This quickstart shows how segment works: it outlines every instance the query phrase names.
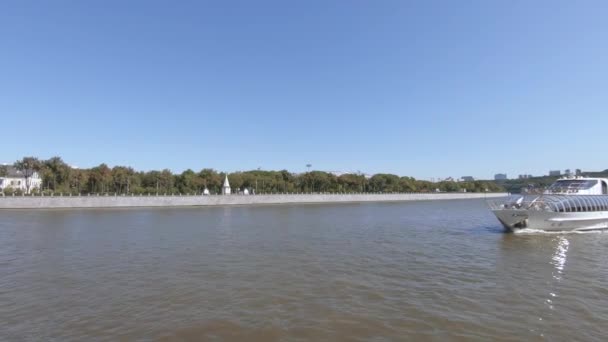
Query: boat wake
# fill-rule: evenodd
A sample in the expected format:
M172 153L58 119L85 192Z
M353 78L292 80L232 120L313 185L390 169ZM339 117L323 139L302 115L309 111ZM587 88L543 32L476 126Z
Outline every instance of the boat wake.
M574 231L549 231L545 230L528 228L518 229L512 232L517 235L555 235L578 234L599 234L608 233L608 230L596 230Z

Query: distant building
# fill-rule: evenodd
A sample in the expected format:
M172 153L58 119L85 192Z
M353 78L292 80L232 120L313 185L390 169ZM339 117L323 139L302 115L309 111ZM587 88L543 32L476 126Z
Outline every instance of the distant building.
M517 177L520 179L528 179L533 178L533 176L529 174L521 174Z
M231 194L231 190L227 175L228 174L226 174L224 183L222 189L222 194L225 195L229 195Z
M460 178L463 180L461 181L469 182L474 181L474 177L470 176L464 176Z
M374 175L368 174L366 174L359 171L355 172L345 171L325 171L337 177L339 177L345 175L352 175L363 176L367 179L369 179Z
M582 170L580 169L576 169L576 176L582 176Z
M570 169L566 169L564 172L565 175L568 176L572 176L573 174Z
M561 171L559 170L553 170L549 171L549 176L561 176Z
M3 190L7 188L18 189L24 191L28 191L28 183L29 185L29 190L40 189L42 184L42 180L39 175L39 173L33 170L27 170L27 173L31 175L27 180L24 172L19 170L12 166L4 165L6 172L6 176L0 177L0 190L4 191Z
M499 173L497 174L495 174L494 177L495 180L507 180L507 174Z

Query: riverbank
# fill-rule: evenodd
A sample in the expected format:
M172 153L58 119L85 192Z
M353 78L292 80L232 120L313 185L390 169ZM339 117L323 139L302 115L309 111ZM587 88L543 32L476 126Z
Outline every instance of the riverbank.
M310 203L385 202L463 199L486 198L505 197L507 193L402 193L400 194L280 194L258 195L233 195L189 196L185 195L149 196L145 195L139 196L120 195L112 196L48 196L44 197L34 196L12 196L0 197L0 209L48 209L71 208L117 208L140 207L172 207L242 205Z

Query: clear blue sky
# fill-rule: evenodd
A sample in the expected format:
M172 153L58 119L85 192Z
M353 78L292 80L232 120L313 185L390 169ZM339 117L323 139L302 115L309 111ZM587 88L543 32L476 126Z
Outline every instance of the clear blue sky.
M175 171L208 167L220 170L283 169L300 172L311 162L314 169L393 173L423 178L471 175L488 179L498 172L544 174L550 169L579 168L599 171L608 168L608 1L596 1L210 1L3 1L0 5L0 119L3 128L0 161L11 162L27 154L45 158L59 154L69 163L88 168L103 162L113 165L129 165L142 170L169 168Z

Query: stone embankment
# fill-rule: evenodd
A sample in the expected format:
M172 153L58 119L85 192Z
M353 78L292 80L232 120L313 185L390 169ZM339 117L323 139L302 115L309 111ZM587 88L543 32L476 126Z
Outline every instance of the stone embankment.
M0 197L0 209L48 209L71 208L113 208L136 207L172 207L205 206L244 205L275 204L313 203L385 202L465 199L505 197L507 193L416 193L394 194L363 194L279 194L257 195L231 195L189 196L185 195L149 196L145 195L137 196L126 195L88 196L12 196Z

